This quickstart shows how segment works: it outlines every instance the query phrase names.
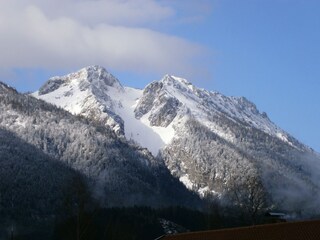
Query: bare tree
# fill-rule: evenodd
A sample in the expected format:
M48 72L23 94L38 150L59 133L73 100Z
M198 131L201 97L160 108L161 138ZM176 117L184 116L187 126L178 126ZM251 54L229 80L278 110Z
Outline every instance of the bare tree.
M231 182L230 180L231 186L229 192L232 201L234 205L240 208L244 215L249 217L252 224L256 224L258 219L256 218L266 209L267 203L267 195L261 180L256 174L250 174L250 172L244 174L231 177Z

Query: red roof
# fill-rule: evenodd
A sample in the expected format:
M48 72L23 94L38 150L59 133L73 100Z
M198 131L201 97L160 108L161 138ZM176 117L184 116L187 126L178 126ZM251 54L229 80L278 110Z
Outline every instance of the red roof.
M310 221L296 222L282 223L262 225L247 227L236 228L219 230L187 233L166 236L161 240L320 240L320 220L315 221Z

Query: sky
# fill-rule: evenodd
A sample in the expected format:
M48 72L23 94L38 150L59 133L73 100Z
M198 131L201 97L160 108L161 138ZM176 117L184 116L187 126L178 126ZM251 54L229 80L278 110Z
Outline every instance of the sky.
M261 112L266 112L273 122L305 144L320 152L320 129L318 125L320 121L320 26L320 1L314 0L141 0L0 0L0 79L22 92L35 91L50 77L69 73L90 65L101 65L118 78L124 85L141 88L152 81L161 79L166 73L186 78L198 87L220 92L229 96L243 96L255 103Z

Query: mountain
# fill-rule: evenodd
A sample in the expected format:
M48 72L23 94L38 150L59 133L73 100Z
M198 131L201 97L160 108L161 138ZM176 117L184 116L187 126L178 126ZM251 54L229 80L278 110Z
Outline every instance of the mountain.
M135 117L134 109L136 102L142 95L142 90L122 86L118 80L103 68L98 66L91 66L74 73L61 77L53 77L35 93L32 95L37 98L42 99L57 106L65 109L73 114L84 116L107 126L110 126L118 136L126 137L126 139L135 141L156 155L160 148L164 147L171 139L174 129L168 130L166 134L159 135L156 127L150 128L146 123Z
M0 83L0 128L11 133L27 145L22 149L27 149L29 145L50 159L55 159L52 164L56 163L57 167L48 169L56 176L58 183L60 177L59 172L54 170L61 165L84 176L88 185L91 193L102 206L122 206L143 205L156 206L179 205L193 206L198 200L175 178L169 172L162 161L154 158L147 150L127 141L126 139L118 137L113 128L103 125L96 121L73 115L62 109L28 95L22 94L4 84ZM33 159L21 164L29 164L36 169L40 163L35 156ZM5 148L17 152L15 143ZM1 157L2 164L8 164L6 159ZM31 177L36 178L36 174ZM0 152L1 156L5 153ZM16 172L13 176L20 173Z
M84 116L106 126L110 126L114 133L121 138L137 144L149 150L152 154L165 163L172 175L178 178L189 189L204 197L213 197L241 207L246 206L248 211L255 211L256 207L268 206L302 214L307 214L314 211L319 194L319 173L320 159L319 154L303 144L274 124L268 117L266 113L261 113L254 104L243 97L227 97L220 93L197 88L185 79L169 75L164 76L161 80L152 82L142 90L124 86L104 68L99 66L91 66L65 76L52 78L39 89L33 96L65 109L74 114ZM249 199L248 196L255 196L255 199Z

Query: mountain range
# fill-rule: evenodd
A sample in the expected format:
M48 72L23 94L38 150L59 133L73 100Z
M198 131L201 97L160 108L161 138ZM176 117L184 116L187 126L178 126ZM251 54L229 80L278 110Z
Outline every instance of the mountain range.
M261 113L254 104L244 97L228 97L220 93L198 88L185 79L167 74L161 80L152 82L142 89L123 86L120 81L101 66L90 66L65 76L51 78L36 92L29 95L19 93L5 84L0 83L0 98L1 108L0 125L2 133L12 137L15 147L30 146L36 149L35 154L38 158L50 163L55 162L66 170L51 168L50 175L44 176L40 165L34 164L35 171L49 182L63 174L81 174L97 200L105 206L121 206L144 205L154 206L177 205L196 207L203 198L242 208L253 214L260 209L279 209L302 216L319 214L317 203L319 199L320 155L280 128L269 119L266 113ZM30 157L30 153L18 150L22 153ZM53 197L59 199L59 192ZM4 163L13 161L8 158Z

